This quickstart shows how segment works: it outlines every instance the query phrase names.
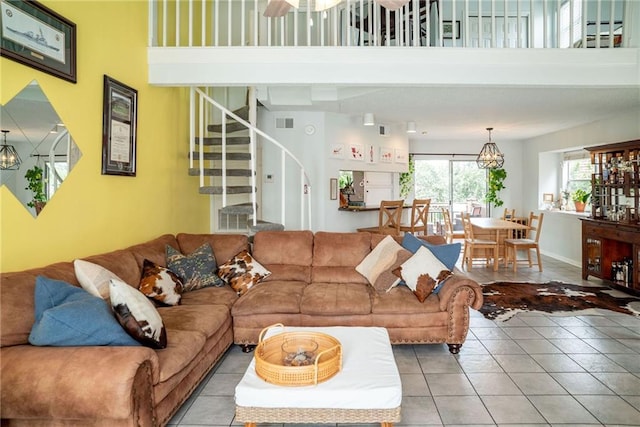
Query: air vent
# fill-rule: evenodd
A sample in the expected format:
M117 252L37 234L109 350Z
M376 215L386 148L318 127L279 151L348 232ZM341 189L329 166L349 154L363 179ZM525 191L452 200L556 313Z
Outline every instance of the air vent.
M294 126L294 122L293 118L276 118L276 128L283 129L283 128L288 129L292 129Z
M378 126L379 130L379 135L383 136L387 136L390 134L390 130L388 126L384 125L380 125Z

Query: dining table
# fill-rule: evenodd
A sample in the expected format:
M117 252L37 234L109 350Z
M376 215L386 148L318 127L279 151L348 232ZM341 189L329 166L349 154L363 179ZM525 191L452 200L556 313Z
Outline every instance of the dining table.
M530 227L520 222L505 220L499 218L483 217L471 217L470 221L474 229L474 238L484 238L494 240L498 242L498 259L506 259L504 247L504 240L507 238L511 238L514 232L520 232L522 233L529 229Z

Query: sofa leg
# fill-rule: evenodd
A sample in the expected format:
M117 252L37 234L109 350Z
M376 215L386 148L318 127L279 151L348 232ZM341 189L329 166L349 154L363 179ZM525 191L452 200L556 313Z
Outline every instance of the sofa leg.
M459 353L462 346L462 344L447 344L449 348L450 353L454 354L458 354Z
M249 353L253 351L255 349L256 345L242 344L240 346L242 350L243 353Z

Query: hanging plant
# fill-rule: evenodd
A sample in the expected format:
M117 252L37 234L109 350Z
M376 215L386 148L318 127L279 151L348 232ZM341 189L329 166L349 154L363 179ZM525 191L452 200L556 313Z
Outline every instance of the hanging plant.
M28 184L24 189L31 191L33 195L33 197L31 201L27 203L28 207L35 208L38 203L43 203L47 201L45 190L43 169L36 165L32 168L27 170L25 174Z
M408 172L400 173L399 177L400 195L401 198L404 199L408 196L412 189L415 169L415 162L411 153L408 158Z
M498 193L503 189L506 188L503 183L507 176L506 170L501 168L496 169L489 169L488 191L485 197L486 202L490 203L495 207L499 207L503 205L504 202L501 200Z

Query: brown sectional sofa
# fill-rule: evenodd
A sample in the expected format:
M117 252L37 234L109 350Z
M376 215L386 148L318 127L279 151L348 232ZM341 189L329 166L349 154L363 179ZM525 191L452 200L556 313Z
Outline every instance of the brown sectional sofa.
M265 231L255 234L252 251L254 258L273 273L241 298L232 307L234 342L241 345L256 345L262 328L280 322L289 326L333 326L338 325L386 327L393 344L414 343L447 343L452 353L457 353L465 340L469 325L469 308L479 309L483 303L480 285L458 272L446 281L440 293L431 295L421 304L407 287L399 286L384 295L374 291L367 280L354 269L363 259L385 236L367 233L346 233L295 231ZM430 236L425 239L437 244L445 243L441 236Z
M450 278L438 295L431 295L422 305L407 288L399 287L387 295L377 295L354 268L380 240L379 236L363 233L331 233L303 231L265 231L255 234L253 257L272 272L271 276L239 298L230 287L211 287L185 293L179 306L158 308L167 331L168 347L161 350L139 347L35 347L27 342L34 319L34 279L40 275L78 285L72 262L62 262L45 267L0 274L0 413L3 426L164 426L233 342L244 345L256 344L260 330L273 323L314 326L333 325L386 326L394 343L448 343L452 352L457 352L464 341L468 330L470 307L477 308L483 303L479 284L460 275ZM130 284L138 284L144 258L165 266L165 246L170 245L187 254L209 241L219 264L250 246L246 236L225 234L197 235L168 235L125 249L84 258L108 269Z

